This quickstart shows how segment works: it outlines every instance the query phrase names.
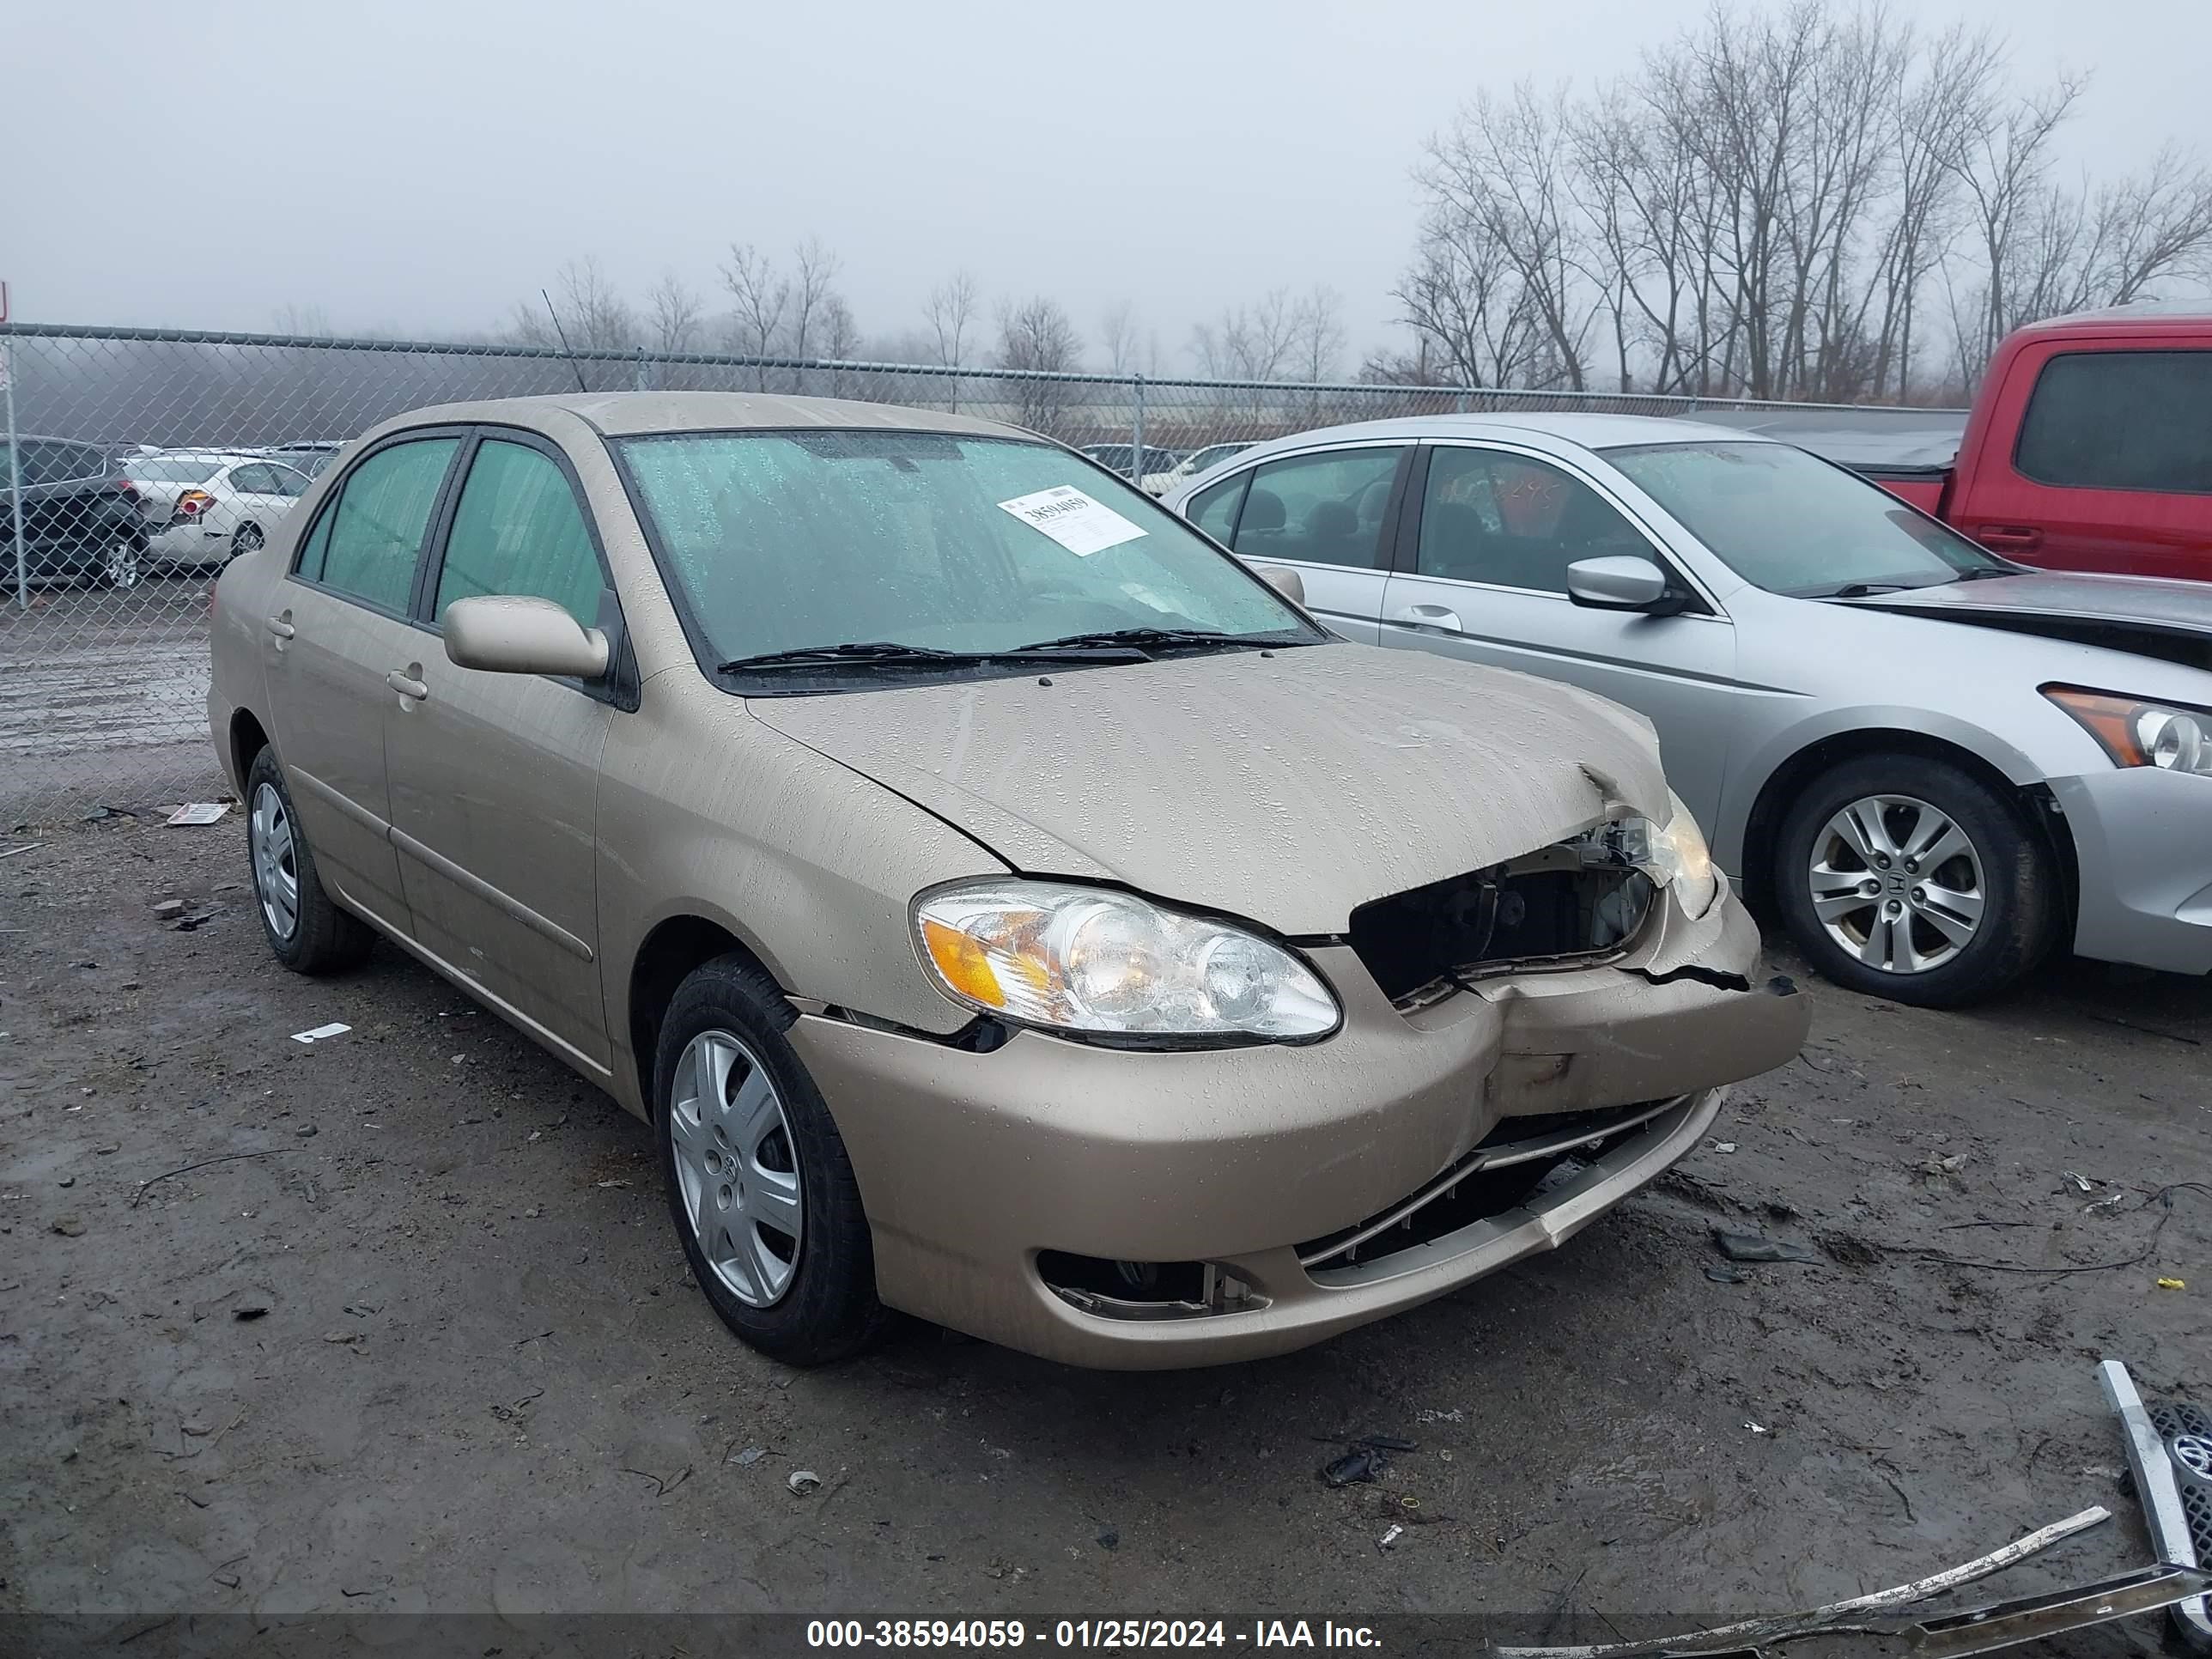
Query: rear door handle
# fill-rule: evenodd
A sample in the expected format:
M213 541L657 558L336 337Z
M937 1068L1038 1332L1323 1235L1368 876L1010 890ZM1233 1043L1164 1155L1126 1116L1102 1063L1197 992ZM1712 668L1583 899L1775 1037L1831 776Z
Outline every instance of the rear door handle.
M1417 604L1404 608L1390 615L1386 620L1395 623L1425 627L1453 633L1463 632L1463 627L1460 617L1455 611L1446 606L1427 604Z
M418 702L427 699L428 690L427 684L417 677L421 672L421 664L410 664L408 671L393 670L386 673L385 682L388 687L404 697Z
M290 613L288 611L280 615L271 615L265 619L269 632L279 641L287 641L295 637L296 629L289 619Z
M1994 549L2008 550L2030 551L2040 547L2044 539L2043 531L2029 526L1994 526L1983 527L1978 538L1986 545Z

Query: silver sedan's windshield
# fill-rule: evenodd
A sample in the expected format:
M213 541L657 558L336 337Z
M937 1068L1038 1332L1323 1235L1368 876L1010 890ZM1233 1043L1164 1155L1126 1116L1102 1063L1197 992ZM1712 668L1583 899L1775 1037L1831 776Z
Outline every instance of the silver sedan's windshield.
M1717 441L1645 445L1607 449L1604 456L1748 582L1771 592L1797 597L1832 597L1945 584L1982 571L2000 573L2012 567L1865 480L1796 448L1770 442Z
M1058 447L1041 442L912 431L697 432L618 441L641 510L708 651L736 671L760 659L801 653L809 673L835 677L941 668L947 658L977 658L1078 637L1131 635L1121 658L1158 649L1319 641L1325 637L1249 574L1148 498Z

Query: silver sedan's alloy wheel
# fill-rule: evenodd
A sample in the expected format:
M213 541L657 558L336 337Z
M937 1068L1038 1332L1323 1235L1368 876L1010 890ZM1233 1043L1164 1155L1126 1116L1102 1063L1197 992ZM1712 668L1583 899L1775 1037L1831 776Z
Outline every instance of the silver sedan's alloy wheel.
M1824 930L1837 945L1869 967L1899 975L1921 974L1950 963L1974 940L1984 919L1987 894L1980 854L1962 829L1941 810L1914 797L1885 794L1861 798L1836 812L1815 839L1807 876L1814 911Z
M294 829L283 796L265 781L256 787L249 818L250 857L256 887L269 927L278 939L289 940L299 923L299 884Z
M110 547L103 572L107 585L112 589L125 590L135 588L141 579L142 572L139 550L135 544L126 539L118 541Z
M766 1308L777 1303L791 1286L804 1237L804 1197L794 1144L781 1101L764 1066L741 1039L724 1030L702 1032L687 1045L675 1070L668 1121L685 1216L709 1268L729 1292L748 1306Z

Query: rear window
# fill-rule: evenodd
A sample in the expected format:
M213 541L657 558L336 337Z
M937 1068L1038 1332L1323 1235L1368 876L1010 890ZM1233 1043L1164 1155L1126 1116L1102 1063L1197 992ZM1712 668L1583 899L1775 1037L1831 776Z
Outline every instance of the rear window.
M2081 352L2057 356L2040 371L2024 418L2014 456L2017 470L2031 480L2058 487L2197 494L2212 493L2212 350Z
M219 463L154 458L131 460L126 466L127 475L134 479L145 482L189 484L204 483L213 478L221 467Z

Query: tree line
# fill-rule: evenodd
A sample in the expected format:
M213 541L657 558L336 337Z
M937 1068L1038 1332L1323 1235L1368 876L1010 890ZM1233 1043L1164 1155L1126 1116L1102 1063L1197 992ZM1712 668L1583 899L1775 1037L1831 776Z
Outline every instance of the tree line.
M1395 292L1412 344L1370 358L1367 373L1382 380L1842 401L1913 398L1969 387L1999 338L2021 324L2069 311L2129 303L2212 276L2212 179L2200 158L2170 146L2136 173L2093 181L2063 170L2056 142L2087 85L2081 75L2023 88L2009 71L2002 40L1986 29L1927 30L1877 3L1849 9L1817 0L1791 0L1766 12L1717 8L1617 79L1589 90L1480 92L1426 145L1415 176L1423 212L1413 258Z

